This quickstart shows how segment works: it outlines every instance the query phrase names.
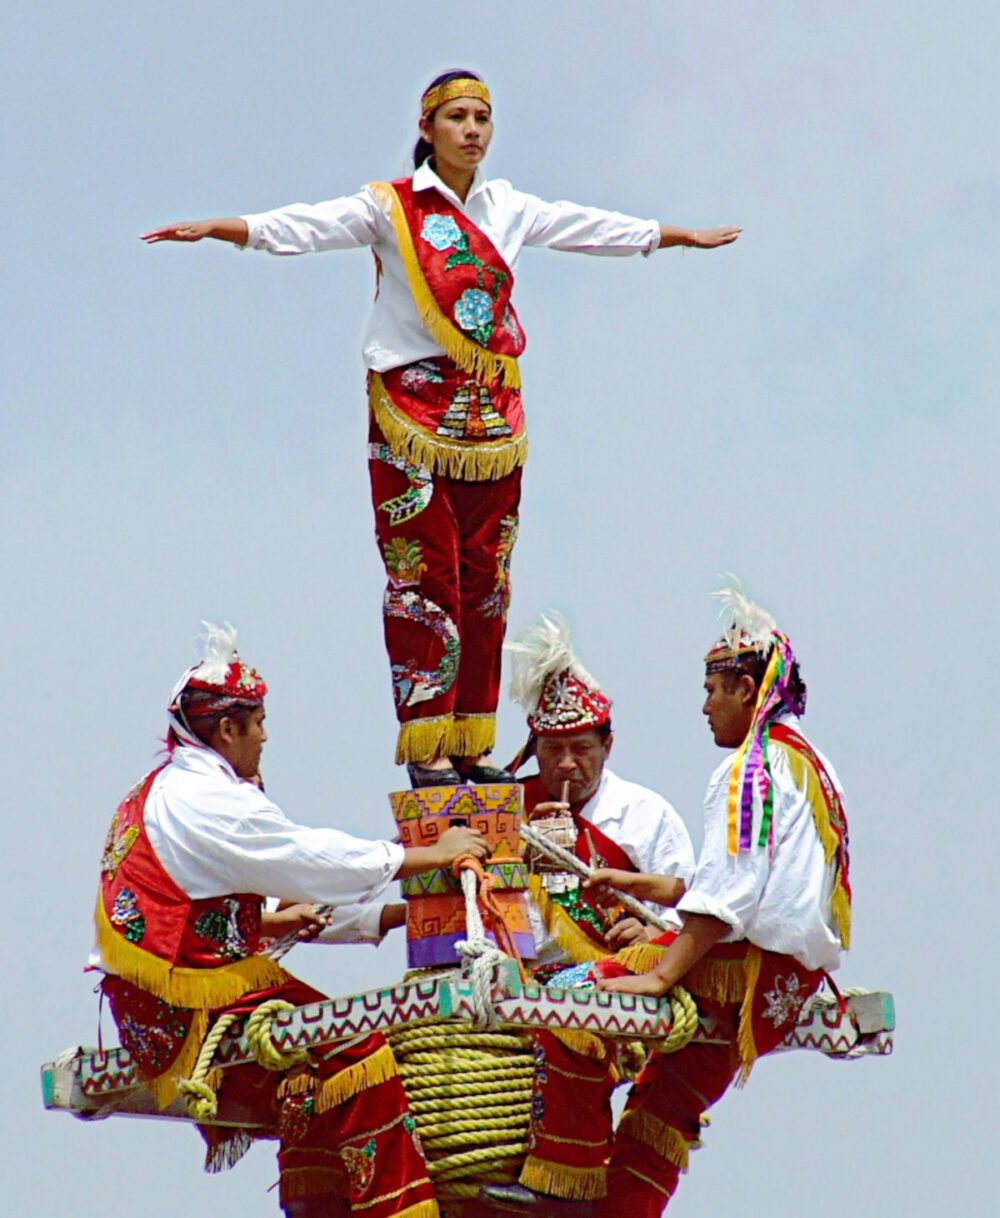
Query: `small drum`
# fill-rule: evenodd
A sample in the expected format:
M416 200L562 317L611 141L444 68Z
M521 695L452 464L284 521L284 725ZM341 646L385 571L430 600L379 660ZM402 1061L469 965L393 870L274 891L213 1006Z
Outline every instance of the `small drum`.
M553 894L568 894L580 887L579 877L562 869L559 864L529 847L527 855L527 862L530 873L539 875L544 890ZM537 818L531 822L531 827L540 835L569 852L574 852L579 831L571 815L557 814L552 816Z

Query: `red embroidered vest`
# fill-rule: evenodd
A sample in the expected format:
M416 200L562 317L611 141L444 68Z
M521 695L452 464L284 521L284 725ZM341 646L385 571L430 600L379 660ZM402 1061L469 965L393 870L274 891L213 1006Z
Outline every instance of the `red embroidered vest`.
M527 452L517 359L526 342L511 301L514 274L488 236L434 188L414 192L411 178L371 186L392 223L410 289L423 324L447 357L426 360L370 376L369 395L373 416L393 450L437 472L469 480L485 480L504 476L522 463Z
M108 970L175 1006L209 1011L235 1002L248 992L281 982L287 975L275 962L256 957L260 941L261 897L255 894L234 894L208 899L192 899L172 880L160 862L147 836L144 815L146 800L162 765L142 779L122 801L111 823L101 862L101 881L96 913L97 941Z

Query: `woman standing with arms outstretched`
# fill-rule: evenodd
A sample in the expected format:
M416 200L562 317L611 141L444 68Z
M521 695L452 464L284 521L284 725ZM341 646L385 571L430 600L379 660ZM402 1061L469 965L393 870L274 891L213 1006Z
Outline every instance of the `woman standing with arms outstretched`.
M396 762L407 763L414 786L513 779L489 764L500 683L500 660L509 596L509 566L517 530L521 467L527 451L517 359L525 343L511 300L514 263L525 244L588 254L627 255L678 245L712 249L736 240L738 227L689 230L566 202L550 203L515 190L506 180L487 180L479 169L494 133L490 95L481 78L466 70L438 76L423 94L413 178L371 184L355 195L314 205L296 204L256 215L173 224L143 235L147 243L213 238L279 255L372 246L379 284L364 347L370 409L368 452L377 535L388 575L383 622L399 722Z

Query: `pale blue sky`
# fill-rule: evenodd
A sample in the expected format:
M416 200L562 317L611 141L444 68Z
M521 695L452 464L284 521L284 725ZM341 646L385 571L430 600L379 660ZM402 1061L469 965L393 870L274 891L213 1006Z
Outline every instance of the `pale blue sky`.
M164 222L334 196L405 171L421 88L434 73L457 64L482 70L495 92L497 135L486 168L527 190L692 225L742 223L745 237L732 249L607 261L529 251L518 266L517 303L530 343L523 363L532 449L514 568L513 630L550 605L573 620L582 657L615 701L617 770L664 792L700 838L700 793L717 756L700 716L701 656L716 627L707 594L721 570L736 570L794 639L810 687L809 732L834 761L849 793L857 940L840 981L894 990L901 1023L895 1057L846 1067L800 1053L762 1064L747 1090L724 1100L670 1212L931 1216L957 1186L963 1218L991 1216L992 1014L1000 997L987 910L994 877L996 709L990 645L996 633L997 427L997 13L993 3L521 3L495 10L456 4L52 3L7 15L3 47L5 276L2 513L5 803L13 840L0 863L10 939L1 1134L10 1213L101 1218L125 1196L142 1215L277 1214L272 1151L259 1146L233 1174L203 1177L197 1136L187 1127L115 1120L88 1126L40 1109L37 1063L96 1034L96 1001L82 973L103 832L120 796L153 761L167 697L203 617L230 618L269 684L268 789L294 818L388 836L393 717L379 615L382 575L368 520L360 343L373 274L365 252L281 261L217 246L144 248L137 233ZM355 992L401 975L403 944L378 949L299 949L292 967L332 993ZM508 756L523 737L520 714L502 704L499 755Z

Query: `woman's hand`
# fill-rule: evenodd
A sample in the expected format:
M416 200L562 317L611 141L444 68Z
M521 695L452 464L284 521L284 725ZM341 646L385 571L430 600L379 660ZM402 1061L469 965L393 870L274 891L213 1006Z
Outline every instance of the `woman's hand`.
M194 242L212 236L213 221L190 221L173 224L141 234L141 240L149 244L165 241Z
M741 235L742 228L734 226L724 226L706 230L691 230L691 239L688 243L691 248L711 249L732 243Z
M141 239L148 244L152 244L164 241L185 242L197 242L209 237L239 245L245 245L248 238L248 230L246 222L238 217L196 221L184 221L169 225L141 234Z
M261 933L265 938L280 939L294 932L300 941L314 940L330 923L330 919L317 914L313 906L306 903L297 903L282 907L272 912L263 912L261 920Z

